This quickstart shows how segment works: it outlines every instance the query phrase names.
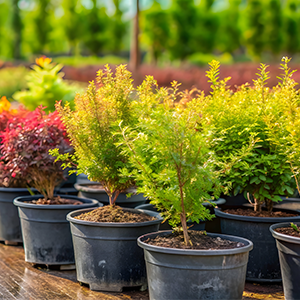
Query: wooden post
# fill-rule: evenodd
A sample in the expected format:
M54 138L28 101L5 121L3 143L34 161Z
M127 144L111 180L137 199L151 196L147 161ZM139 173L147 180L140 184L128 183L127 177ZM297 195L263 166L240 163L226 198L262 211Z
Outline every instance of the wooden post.
M130 65L132 69L132 71L134 71L138 70L140 64L140 60L139 41L139 0L136 0L136 14L134 18L133 29L133 35L131 41L130 60Z

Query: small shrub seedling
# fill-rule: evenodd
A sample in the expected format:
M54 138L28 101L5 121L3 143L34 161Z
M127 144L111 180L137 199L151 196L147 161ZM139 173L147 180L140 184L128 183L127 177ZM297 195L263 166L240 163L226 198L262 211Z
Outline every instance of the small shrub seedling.
M293 224L295 223L290 223L291 227L297 232L299 233L300 232L297 226L298 225Z
M199 125L201 117L196 108L196 101L191 101L184 105L187 96L178 92L178 85L174 81L171 89L162 88L158 89L156 81L150 76L137 88L139 99L134 104L139 116L139 121L135 127L129 126L123 123L120 124L124 141L120 143L123 148L134 168L130 170L123 168L123 176L132 176L136 179L139 192L144 193L157 208L174 229L183 230L184 244L190 244L190 239L188 233L187 220L198 222L205 219L209 220L213 217L208 210L201 204L212 197L211 190L217 195L220 190L213 168L210 152L206 142L205 131ZM174 104L177 98L181 99L180 103Z
M131 93L134 89L132 84L131 73L126 69L125 65L121 65L116 68L115 76L108 65L104 70L99 70L96 78L98 90L93 80L90 84L86 92L81 95L78 94L75 99L75 108L73 112L68 104L64 107L59 102L56 107L64 123L72 145L74 148L74 155L68 154L60 155L57 150L49 152L59 160L65 161L64 166L77 166L77 172L86 174L90 180L100 182L108 195L110 204L114 204L118 196L121 192L134 185L132 177L121 176L119 170L125 167L131 169L127 156L121 153L121 149L115 145L121 139L113 133L118 129L118 125L121 121L126 125L133 124L135 120L132 107Z

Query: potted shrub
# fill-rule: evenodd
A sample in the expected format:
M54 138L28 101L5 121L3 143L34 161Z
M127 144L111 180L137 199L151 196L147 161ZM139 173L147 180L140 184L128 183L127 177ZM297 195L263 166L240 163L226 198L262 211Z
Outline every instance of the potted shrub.
M12 97L17 101L23 104L28 109L32 111L36 109L39 105L44 105L47 112L55 110L55 101L61 100L65 103L69 102L72 106L72 102L77 92L81 92L83 88L76 84L71 84L63 79L64 74L61 70L63 65L54 63L51 58L43 56L36 59L36 63L29 72L27 76L25 77L27 82L28 90L24 90L15 92Z
M97 75L97 84L100 88L97 90L95 84L91 83L87 91L84 95L79 95L75 98L76 108L74 112L69 105L63 106L61 102L56 107L67 127L68 133L75 151L74 155L59 155L55 151L51 153L61 159L67 162L65 164L71 167L76 166L78 174L82 173L87 175L91 183L76 184L76 188L86 197L91 197L97 199L105 204L114 204L115 202L123 206L133 207L146 201L142 195L135 195L135 184L131 177L121 177L117 171L127 164L126 158L115 144L117 140L113 133L117 126L116 120L122 120L126 123L130 123L135 122L135 118L131 108L131 98L134 90L130 76L126 72L124 66L120 66L116 71L117 76L114 79L111 71L108 66L104 71L99 71ZM129 204L126 206L126 197ZM91 135L95 137L91 140Z
M272 127L277 127L277 120L276 116L282 109L282 98L293 98L295 92L292 85L284 89L279 85L271 89L266 86L268 77L267 66L262 64L259 70L258 78L254 82L253 88L248 84L243 85L233 92L225 86L228 79L218 81L219 63L213 61L207 74L212 85L212 93L205 99L202 114L207 126L211 129L212 135L210 142L218 158L218 163L220 170L224 165L232 163L232 155L236 156L255 139L255 145L249 152L227 169L220 173L220 179L234 195L241 192L245 196L248 207L225 207L215 210L216 215L221 219L221 233L237 235L250 239L254 244L254 250L250 253L247 274L247 280L263 282L275 282L281 280L278 256L274 241L269 231L270 225L278 222L299 220L299 212L281 212L273 208L273 204L282 200L280 196L293 195L295 188L295 181L288 157L273 139ZM285 135L286 130L280 133ZM247 206L243 201L242 205Z
M23 178L16 175L13 179L10 175L9 169L4 158L1 155L0 162L0 240L1 240L10 245L16 245L22 242L20 223L17 208L13 204L13 199L18 196L26 195L30 195L28 188L27 181ZM18 122L20 118L24 117L29 112L21 107L17 109L12 109L9 101L3 96L0 101L0 145L2 144L2 133L7 128ZM0 153L2 151L0 146Z
M136 184L131 176L122 176L119 171L123 168L131 169L127 156L122 153L122 149L116 145L121 138L113 133L118 129L118 125L121 121L127 125L136 123L136 118L132 109L132 96L133 88L131 75L124 65L116 67L115 76L108 66L103 70L99 70L97 74L97 81L98 89L92 81L84 95L77 95L75 99L75 111L71 110L68 106L63 107L58 103L57 108L65 125L74 150L74 155L65 154L59 155L57 150L50 152L59 159L66 160L65 166L71 166L73 162L77 167L78 173L84 173L93 181L101 183L108 196L110 205L96 210L81 210L68 214L67 218L70 222L75 252L77 276L78 281L88 284L91 290L114 291L121 291L125 287L142 286L146 285L146 273L143 252L136 244L137 237L142 234L157 230L161 219L156 212L146 212L151 216L158 216L147 221L133 222L122 217L129 212L140 215L141 211L126 209L122 210L117 204L119 195ZM111 219L102 218L105 211Z
M3 133L1 150L2 154L2 158L5 162L5 166L8 171L8 181L12 178L26 178L28 186L35 188L41 195L17 197L14 201L14 205L18 206L25 252L25 260L34 264L65 265L74 264L74 257L71 236L68 222L65 219L66 214L72 210L82 208L97 206L98 202L95 200L81 200L68 196L60 197L54 195L54 189L57 184L62 178L63 172L60 163L54 163L54 158L48 154L49 149L57 147L62 151L66 151L70 148L64 127L59 117L57 112L46 114L41 106L34 111L27 114L24 118L20 118L16 124L11 123Z
M299 84L293 80L292 76L296 70L291 70L288 65L291 59L287 57L283 57L281 67L279 67L283 70L282 81L279 87L283 96L279 99L275 98L278 102L278 108L275 113L276 123L276 127L272 122L268 122L272 141L280 150L283 155L287 156L296 184L297 188L292 198L283 198L283 201L275 206L300 210L299 188L300 160L300 146L298 136L299 138L299 118L300 114L299 109L299 102L298 89L294 88Z
M186 104L190 94L177 93L177 84L174 82L171 90L163 88L154 90L157 86L152 77L148 77L138 89L139 100L136 105L139 112L139 121L137 127L131 127L121 124L123 139L123 144L127 146L126 151L135 169L129 170L123 169L123 175L133 175L139 184L138 191L143 192L169 222L174 230L147 234L139 237L138 243L144 250L146 264L150 299L242 299L249 251L252 249L252 242L243 238L207 233L187 229L187 220L198 222L205 219L209 220L213 217L203 203L212 198L211 191L217 196L220 190L216 174L213 168L213 157L207 143L206 132L205 128L200 126L201 118L198 107L203 98L203 94ZM216 246L218 242L232 245L224 248ZM178 105L174 103L177 99L181 99ZM206 248L206 244L208 240L212 243Z
M273 237L275 238L279 256L281 272L282 276L283 287L285 299L289 299L294 300L299 299L300 295L300 291L299 280L298 276L300 269L300 236L299 223L293 224L295 223L281 223L273 224L270 228Z

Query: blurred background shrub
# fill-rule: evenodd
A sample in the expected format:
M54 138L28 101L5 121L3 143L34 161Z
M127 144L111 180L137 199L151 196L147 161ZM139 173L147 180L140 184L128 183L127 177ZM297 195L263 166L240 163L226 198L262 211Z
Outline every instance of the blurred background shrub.
M20 67L11 67L0 69L0 97L2 94L6 96L8 100L12 100L12 95L17 91L19 91L26 88L27 86L26 80L25 78L28 73L28 69L22 66L18 66Z
M25 77L28 89L15 92L12 96L13 99L23 104L28 109L33 111L40 105L46 107L45 111L55 111L55 102L62 100L62 103L70 102L70 107L73 108L73 101L77 92L82 92L82 87L74 83L70 83L62 79L64 74L61 70L64 65L52 63L52 59L45 57L41 57L36 60L36 64L32 66L32 68Z

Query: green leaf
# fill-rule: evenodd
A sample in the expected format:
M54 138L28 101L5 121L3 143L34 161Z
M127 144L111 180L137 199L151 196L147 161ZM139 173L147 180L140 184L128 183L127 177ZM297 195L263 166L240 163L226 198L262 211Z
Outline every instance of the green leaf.
M266 177L265 176L261 174L260 176L259 174L259 178L263 181L266 181Z
M258 177L253 177L252 179L251 177L250 184L256 183L258 180L259 182Z

